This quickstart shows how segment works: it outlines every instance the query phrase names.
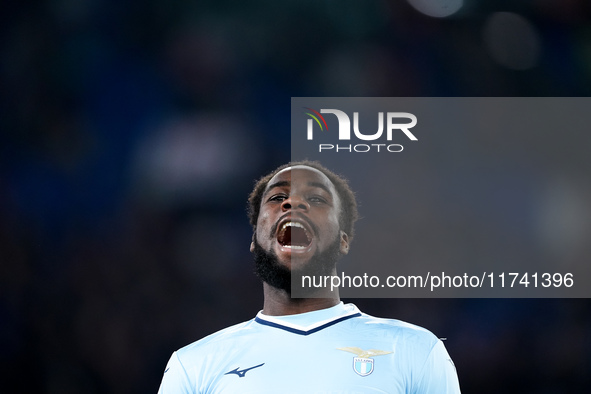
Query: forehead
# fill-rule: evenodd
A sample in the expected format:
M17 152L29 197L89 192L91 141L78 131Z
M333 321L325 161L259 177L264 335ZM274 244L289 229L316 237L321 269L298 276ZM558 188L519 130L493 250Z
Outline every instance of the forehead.
M288 167L275 174L267 184L267 190L275 185L280 184L285 185L286 181L292 187L304 186L305 185L322 187L334 195L336 194L334 185L326 175L317 169L303 165L297 165L299 166Z

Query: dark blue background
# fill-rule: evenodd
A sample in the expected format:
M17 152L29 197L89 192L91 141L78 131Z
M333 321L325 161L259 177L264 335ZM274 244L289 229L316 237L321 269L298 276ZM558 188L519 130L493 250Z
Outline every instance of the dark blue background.
M245 215L246 198L256 178L290 158L290 96L588 96L591 89L591 30L588 0L466 1L461 11L444 20L423 15L405 1L194 1L8 0L0 5L0 352L0 381L4 392L67 393L155 393L170 352L222 327L253 317L263 304L260 286L253 274L248 250L251 234ZM446 346L456 363L464 393L588 393L591 386L591 303L587 300L452 300L364 299L356 302L367 313L411 321L447 338ZM573 185L575 200L590 193L576 180L589 171L572 158L569 144L557 144L547 151L564 160L565 172L546 176ZM492 21L498 11L518 14L518 25L496 35L489 32ZM464 225L449 229L427 216L416 223L451 232L452 237L471 236ZM473 135L472 144L494 144L489 135ZM528 183L527 176L511 186L518 197ZM511 60L529 54L529 64Z

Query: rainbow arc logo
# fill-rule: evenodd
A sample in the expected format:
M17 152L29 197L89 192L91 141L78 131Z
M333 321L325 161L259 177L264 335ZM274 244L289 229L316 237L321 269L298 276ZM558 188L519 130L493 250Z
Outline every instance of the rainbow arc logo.
M322 132L324 130L322 124L318 118L320 118L324 124L325 127L328 132L328 127L324 118L319 112L311 108L305 107L303 107L303 108L313 112L314 114L307 112L306 111L306 115L310 116L313 120L314 119L319 126Z

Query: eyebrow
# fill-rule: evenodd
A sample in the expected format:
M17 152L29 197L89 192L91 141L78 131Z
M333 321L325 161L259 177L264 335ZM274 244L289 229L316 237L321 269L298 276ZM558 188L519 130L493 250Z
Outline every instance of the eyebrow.
M308 182L308 186L312 186L320 188L326 191L326 192L332 196L332 192L330 191L328 187L326 187L323 183L317 182Z
M265 190L265 194L270 190L276 187L283 187L290 186L291 183L288 181L279 181L268 186L266 192ZM332 195L332 193L327 186L322 183L318 182L308 182L308 186L316 187L320 188L324 190L329 194Z
M290 182L286 181L280 181L273 184L267 186L267 188L265 192L266 193L270 190L276 187L281 187L290 186Z

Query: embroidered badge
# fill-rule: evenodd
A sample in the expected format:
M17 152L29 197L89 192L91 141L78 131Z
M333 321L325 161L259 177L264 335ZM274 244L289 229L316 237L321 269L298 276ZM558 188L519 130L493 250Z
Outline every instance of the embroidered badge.
M356 373L361 376L368 376L373 372L374 368L374 361L372 357L389 354L393 353L390 351L385 351L373 349L367 350L363 350L357 347L345 347L336 349L346 351L357 355L353 359L353 368Z

